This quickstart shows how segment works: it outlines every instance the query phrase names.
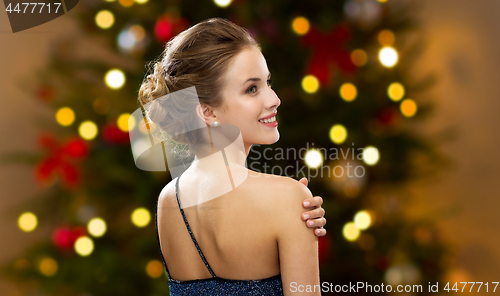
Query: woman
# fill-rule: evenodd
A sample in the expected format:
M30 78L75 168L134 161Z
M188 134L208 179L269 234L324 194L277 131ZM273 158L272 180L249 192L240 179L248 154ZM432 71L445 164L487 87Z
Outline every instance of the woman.
M148 105L160 97L195 86L198 104L188 102L188 96L167 99L168 107L148 110L151 121L178 143L189 144L196 156L192 165L166 185L159 196L157 208L157 231L160 250L167 274L171 295L292 295L293 287L319 285L319 271L317 238L299 218L303 210L300 204L304 199L317 203L310 206L321 206L322 198L314 199L305 185L290 178L259 173L246 169L245 160L253 144L274 144L279 138L276 116L280 101L270 86L270 74L259 46L246 30L224 19L214 18L202 22L179 34L167 44L162 60L156 63L154 71L141 86L138 97L143 105ZM324 226L323 209L308 212L316 221L316 226ZM196 125L202 123L206 128L192 128L189 121ZM321 295L317 290L306 295ZM316 235L325 235L321 230Z

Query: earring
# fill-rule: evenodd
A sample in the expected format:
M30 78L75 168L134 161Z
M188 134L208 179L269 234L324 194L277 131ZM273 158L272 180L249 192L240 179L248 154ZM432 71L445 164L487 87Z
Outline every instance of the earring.
M219 123L216 121L210 126L217 127L219 126Z

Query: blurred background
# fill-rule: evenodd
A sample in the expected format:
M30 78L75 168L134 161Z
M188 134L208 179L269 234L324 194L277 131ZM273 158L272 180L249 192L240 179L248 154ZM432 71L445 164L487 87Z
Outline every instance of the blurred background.
M171 179L168 172L146 172L135 168L128 136L128 115L137 108L137 91L146 72L146 63L161 55L163 44L181 31L209 17L224 17L250 30L260 44L272 75L273 87L281 100L280 141L271 147L301 148L313 142L317 148L365 148L361 158L322 161L321 151L310 149L302 163L313 170L347 164L365 167L366 175L356 178L325 176L310 179L310 191L324 198L328 235L320 239L321 280L337 284L360 281L376 284L439 284L441 293L445 284L463 281L496 282L500 273L498 183L500 138L494 134L500 125L497 77L500 73L499 2L494 0L472 1L351 0L330 2L284 1L106 1L88 0L51 22L13 34L6 11L0 12L0 85L2 102L0 133L2 137L0 175L0 295L167 295L168 288L156 240L154 216L157 194ZM295 159L267 163L271 165L296 165ZM483 288L477 294L491 295ZM257 167L266 163L257 159Z

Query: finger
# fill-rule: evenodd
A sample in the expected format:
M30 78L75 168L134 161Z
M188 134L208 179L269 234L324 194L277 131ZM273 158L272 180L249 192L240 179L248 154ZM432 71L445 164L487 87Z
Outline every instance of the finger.
M310 219L314 219L323 217L325 213L325 210L322 208L316 208L316 209L309 211L303 213L302 216L303 220Z
M318 218L316 219L312 219L307 221L306 223L308 227L321 227L325 225L326 223L326 218Z
M327 232L326 229L325 229L323 227L315 229L315 235L318 236L325 236Z
M299 182L300 182L306 186L308 186L308 182L307 178L303 177L304 178L301 178Z
M307 199L303 201L303 206L306 207L318 207L322 205L323 203L323 199L319 196L314 196L316 197L307 198Z

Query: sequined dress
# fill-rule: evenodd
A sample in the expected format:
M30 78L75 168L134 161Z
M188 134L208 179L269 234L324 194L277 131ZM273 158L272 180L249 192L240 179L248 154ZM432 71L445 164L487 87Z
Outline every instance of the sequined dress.
M158 245L160 250L160 254L167 274L170 293L171 296L191 295L208 295L212 296L227 295L246 295L250 296L257 295L264 295L268 296L279 295L284 295L282 285L281 274L267 278L255 280L240 280L226 279L216 276L206 259L195 238L186 218L180 202L178 190L179 176L176 181L175 185L175 189L178 205L187 229L198 252L205 265L212 276L211 278L182 281L176 280L171 278L161 250L161 248L158 231L157 212L156 208L155 221Z

